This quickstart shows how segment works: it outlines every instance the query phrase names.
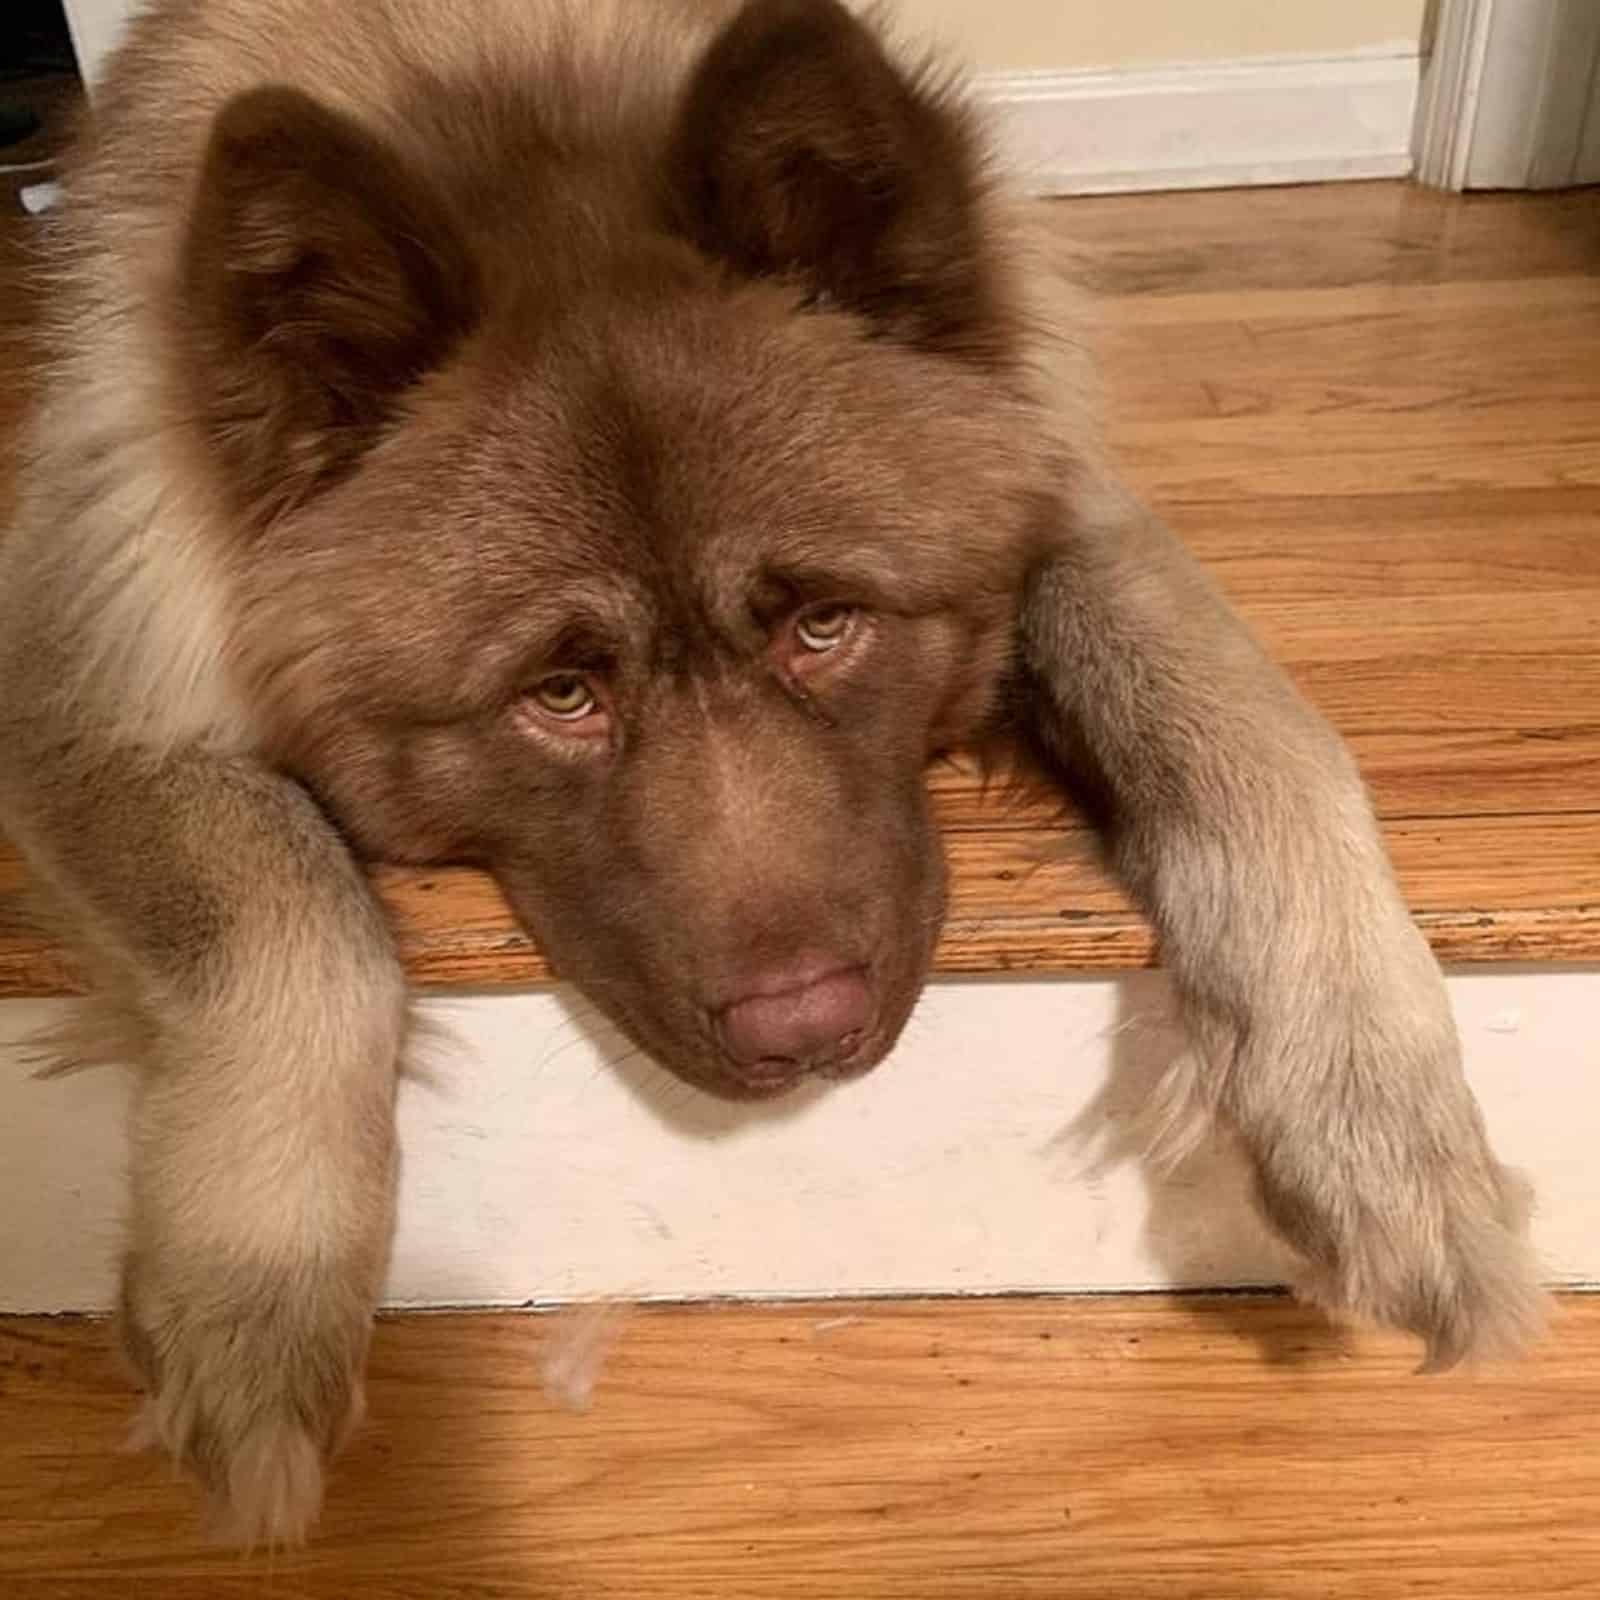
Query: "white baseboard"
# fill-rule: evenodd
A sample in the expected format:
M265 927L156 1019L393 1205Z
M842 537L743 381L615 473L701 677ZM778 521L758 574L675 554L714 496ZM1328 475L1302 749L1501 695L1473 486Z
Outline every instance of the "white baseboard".
M1407 175L1413 169L1412 128L1421 70L1414 40L1336 56L1271 57L1159 67L985 74L975 81L980 100L992 107L1003 161L1025 187L1041 194L1099 193L1307 182ZM84 75L94 78L123 26L134 0L64 0Z
M1122 70L989 74L976 80L979 100L990 108L1001 162L1017 181L1036 194L1077 194L1274 184L1400 176L1412 172L1412 132L1420 72L1417 47L1396 45L1334 57L1282 57Z
M893 1058L864 1080L753 1108L711 1102L642 1061L613 1033L584 1024L561 990L429 1001L428 1014L458 1040L401 1090L402 1186L388 1297L397 1305L505 1304L606 1295L683 1298L1101 1290L1254 1285L1279 1278L1284 1258L1256 1220L1244 1170L1226 1149L1205 1150L1173 1172L1137 1158L1136 1116L1182 1041L1167 1025L1171 996L1160 972L1114 978L940 982L931 986ZM102 1309L112 1302L125 1207L127 1078L109 1069L41 1081L28 1078L15 1041L61 1018L60 1002L0 1003L0 1312ZM1600 970L1454 973L1449 981L1469 1073L1501 1156L1530 1174L1540 1195L1534 1238L1553 1282L1600 1283L1600 1191L1593 1151L1600 1101L1592 1040Z

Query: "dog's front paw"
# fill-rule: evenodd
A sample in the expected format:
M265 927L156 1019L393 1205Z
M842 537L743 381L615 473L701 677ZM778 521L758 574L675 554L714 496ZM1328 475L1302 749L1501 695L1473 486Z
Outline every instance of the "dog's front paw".
M1258 1039L1242 1052L1235 1068L1234 1122L1252 1159L1262 1208L1306 1266L1295 1287L1308 1299L1419 1335L1428 1344L1424 1370L1443 1370L1465 1359L1514 1356L1538 1333L1547 1307L1525 1232L1531 1198L1526 1183L1496 1161L1459 1063L1459 1047L1438 978L1433 976L1328 1008L1290 1038ZM1275 1060L1251 1060L1271 1049Z
M1435 1143L1423 1128L1408 1149L1386 1134L1382 1153L1307 1151L1284 1139L1255 1160L1257 1187L1265 1212L1306 1265L1293 1286L1306 1299L1414 1333L1427 1343L1424 1371L1442 1370L1470 1358L1502 1358L1516 1355L1536 1336L1544 1320L1545 1300L1522 1228L1525 1184L1501 1167L1468 1171L1475 1163Z
M361 1418L361 1374L370 1331L370 1302L360 1287L314 1272L206 1273L191 1265L176 1272L145 1256L127 1262L120 1317L124 1346L148 1392L132 1438L136 1446L160 1446L197 1477L210 1494L210 1530L221 1542L243 1546L286 1546L304 1542L321 1510L324 1464Z

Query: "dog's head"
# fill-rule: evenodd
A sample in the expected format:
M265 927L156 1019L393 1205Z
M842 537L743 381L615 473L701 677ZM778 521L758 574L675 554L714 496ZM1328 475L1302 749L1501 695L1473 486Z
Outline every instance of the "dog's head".
M184 270L190 385L243 528L244 662L282 755L366 850L403 859L484 861L556 964L664 1065L725 1093L773 1093L804 1073L864 1070L888 1051L915 1002L942 919L944 871L921 780L929 755L972 734L1008 668L1016 596L1041 534L1033 448L1003 281L971 143L958 111L893 68L872 35L832 0L754 0L719 35L682 91L661 147L600 169L527 141L506 152L507 170L454 192L439 165L289 91L258 91L225 108L214 129L190 224Z

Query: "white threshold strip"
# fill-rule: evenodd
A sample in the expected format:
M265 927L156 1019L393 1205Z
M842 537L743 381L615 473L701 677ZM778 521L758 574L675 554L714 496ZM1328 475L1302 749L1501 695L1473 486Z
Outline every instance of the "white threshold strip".
M1139 1159L1138 1110L1180 1045L1161 973L1111 978L945 981L932 984L894 1057L861 1081L749 1108L713 1102L644 1061L562 990L427 1000L424 1010L453 1036L401 1088L403 1178L388 1302L408 1306L505 1306L612 1296L630 1299L1080 1292L1263 1285L1279 1281L1283 1258L1256 1220L1239 1163L1222 1147L1163 1177ZM1553 1284L1600 1283L1600 1186L1592 1144L1600 1113L1592 1021L1600 1008L1600 970L1494 968L1449 976L1469 1072L1501 1156L1530 1175L1540 1195L1534 1235ZM125 1200L127 1078L113 1069L39 1081L28 1076L19 1042L61 1014L62 1001L0 1003L0 1312L86 1312L111 1305Z

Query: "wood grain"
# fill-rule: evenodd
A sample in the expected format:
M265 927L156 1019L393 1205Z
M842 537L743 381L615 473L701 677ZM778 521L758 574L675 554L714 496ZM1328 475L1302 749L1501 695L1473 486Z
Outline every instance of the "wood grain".
M1442 960L1457 963L1515 962L1588 963L1600 958L1599 814L1582 812L1568 815L1402 819L1385 827L1389 849L1419 925ZM943 975L1062 974L1114 971L1152 965L1160 958L1155 934L1100 863L1098 841L1083 827L1056 832L1020 825L949 832L945 842L951 877L950 911L933 967ZM514 987L550 982L554 976L542 953L515 922L493 880L474 870L377 867L373 878L395 926L405 966L422 989ZM76 993L80 987L67 952L38 934L26 920L8 922L6 908L23 900L23 870L13 856L0 858L0 998Z
M1136 484L1159 505L1299 683L1347 736L1374 795L1403 888L1438 953L1450 961L1600 962L1600 209L1588 195L1441 197L1391 183L1073 201L1058 207L1063 255L1076 255L1103 298L1103 344L1114 439ZM1104 873L1080 817L1038 784L984 786L969 764L929 774L952 865L952 914L936 967L958 974L1115 970L1156 960L1154 935ZM487 880L470 871L377 869L411 973L424 986L523 985L550 973ZM70 992L70 964L29 926L21 867L0 841L0 996ZM0 367L28 376L17 338L0 340ZM11 238L0 253L0 281L15 275L22 248ZM13 385L0 381L0 434L14 424ZM20 335L28 318L20 296L0 330Z
M534 1315L410 1316L383 1320L372 1353L371 1420L334 1471L326 1525L308 1550L248 1560L207 1550L195 1533L196 1495L156 1461L116 1454L131 1405L102 1324L41 1320L0 1322L0 1590L15 1600L63 1600L121 1592L173 1600L512 1600L1024 1600L1360 1600L1590 1597L1600 1592L1600 1299L1568 1299L1555 1334L1523 1366L1415 1378L1415 1349L1400 1338L1340 1334L1280 1298L1136 1297L650 1309L624 1322L589 1413L558 1411L539 1391L539 1355L555 1324Z
M1062 204L1062 243L1074 249L1085 277L1099 290L1119 296L1236 291L1529 281L1592 272L1600 260L1600 214L1592 193L1451 196L1393 181L1219 191L1179 195L1074 199Z

